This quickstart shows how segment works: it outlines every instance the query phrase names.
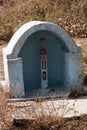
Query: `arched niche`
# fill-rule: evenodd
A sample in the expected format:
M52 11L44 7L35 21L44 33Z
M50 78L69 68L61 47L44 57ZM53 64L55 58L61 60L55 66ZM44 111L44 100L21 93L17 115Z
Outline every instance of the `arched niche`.
M55 24L47 22L36 21L32 21L25 24L16 31L16 32L11 39L7 47L3 50L4 58L4 64L5 80L7 84L12 86L13 94L13 96L15 96L19 87L21 91L20 91L19 95L21 96L32 89L40 87L40 79L41 81L40 72L40 52L39 52L41 44L40 41L40 37L45 37L46 39L46 45L48 57L48 87L56 86L60 83L64 84L65 89L69 89L72 87L76 88L81 87L82 81L82 57L81 48L77 46L69 35L59 26Z

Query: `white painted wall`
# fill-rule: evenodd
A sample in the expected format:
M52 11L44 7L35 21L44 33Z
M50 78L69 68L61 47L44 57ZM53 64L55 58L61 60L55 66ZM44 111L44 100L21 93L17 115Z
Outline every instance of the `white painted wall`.
M24 89L23 76L22 61L22 59L20 58L14 58L16 59L12 59L7 61L9 73L9 78L10 84L9 82L10 86L11 88L12 86L12 96L15 97L24 97Z
M73 88L74 89L75 88L76 89L84 87L83 86L83 70L82 61L82 57L81 53L75 53L77 54L73 53L75 54L71 53L65 53L65 68L64 79L66 88L70 89Z
M20 93L18 94L20 97L24 95L24 88L22 64L22 59L17 57L26 39L34 33L41 30L47 30L52 32L57 36L64 41L64 42L70 53L66 53L65 55L64 76L64 81L67 86L73 86L74 80L76 83L75 87L76 86L81 87L82 85L83 80L82 75L82 61L81 52L82 54L80 47L78 47L66 32L59 26L55 24L46 22L37 21L33 21L25 24L20 28L18 30L13 36L8 45L4 50L3 52L4 66L5 80L6 84L10 86L11 83L12 88L12 92L13 96L16 96L18 92L18 89L20 89ZM20 88L21 86L21 90Z

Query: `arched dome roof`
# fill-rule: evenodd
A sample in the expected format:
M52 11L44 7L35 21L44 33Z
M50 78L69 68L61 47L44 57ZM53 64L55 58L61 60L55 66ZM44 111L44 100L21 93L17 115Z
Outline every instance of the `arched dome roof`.
M55 33L55 35L59 37L61 40L62 38L62 40L67 47L69 51L73 53L78 52L79 52L79 48L74 42L64 29L63 29L59 26L53 23L48 22L36 21L32 21L30 22L29 22L20 27L15 33L11 39L6 49L6 54L7 54L9 58L13 58L18 57L18 55L26 39L34 33L38 31L45 30Z

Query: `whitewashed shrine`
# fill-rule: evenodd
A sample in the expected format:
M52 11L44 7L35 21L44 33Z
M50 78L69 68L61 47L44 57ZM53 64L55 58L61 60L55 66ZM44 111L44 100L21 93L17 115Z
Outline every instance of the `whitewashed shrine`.
M32 21L25 24L18 29L13 36L9 42L7 47L3 49L4 69L5 79L4 83L5 82L6 86L11 86L12 88L12 93L13 97L16 97L16 95L19 95L19 97L29 97L29 95L33 96L32 95L38 92L42 94L43 93L45 92L46 94L50 92L51 90L55 92L57 94L59 94L59 90L65 91L66 90L70 90L71 88L78 89L82 87L83 81L83 77L82 56L82 52L80 46L76 45L70 36L59 26L53 23L38 21Z

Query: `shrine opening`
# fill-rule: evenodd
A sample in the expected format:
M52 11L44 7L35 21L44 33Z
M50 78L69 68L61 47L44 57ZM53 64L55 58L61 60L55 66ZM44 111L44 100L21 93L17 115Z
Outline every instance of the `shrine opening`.
M12 87L12 92L14 97L16 96L17 90L20 86L20 90L19 94L21 98L22 96L27 97L31 97L35 95L36 94L38 94L46 96L50 96L53 92L57 95L62 91L71 90L69 89L74 88L76 89L81 88L83 82L83 78L82 71L83 73L82 60L82 52L80 47L74 43L74 42L70 36L59 26L53 23L37 21L33 21L25 24L20 28L17 31L13 36L8 45L3 51L4 57L4 63L5 81L8 86L11 85Z

